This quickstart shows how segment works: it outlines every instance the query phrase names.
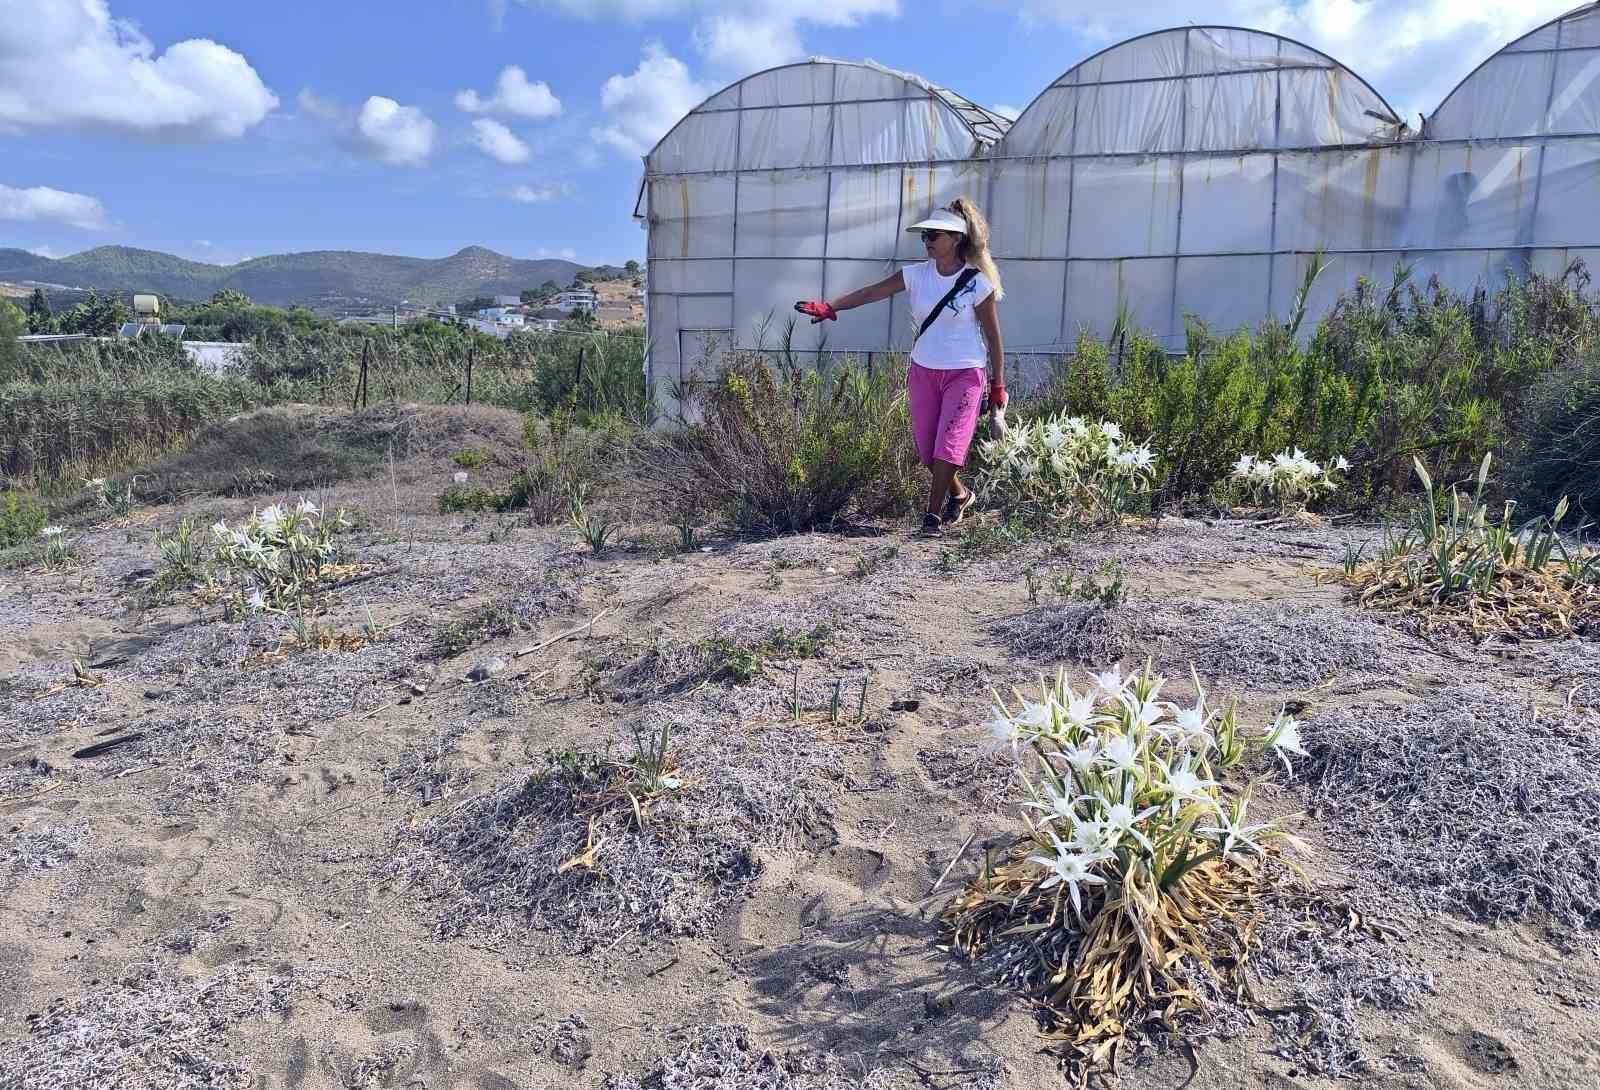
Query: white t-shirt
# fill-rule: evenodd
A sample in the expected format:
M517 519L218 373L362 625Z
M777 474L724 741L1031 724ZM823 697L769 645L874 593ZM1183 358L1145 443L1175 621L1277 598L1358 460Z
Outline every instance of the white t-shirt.
M915 344L911 355L914 362L928 369L957 369L986 366L987 348L975 315L975 308L992 294L993 286L984 274L980 272L962 290ZM931 310L955 284L961 270L949 276L940 275L932 259L903 268L902 274L913 320L913 334Z

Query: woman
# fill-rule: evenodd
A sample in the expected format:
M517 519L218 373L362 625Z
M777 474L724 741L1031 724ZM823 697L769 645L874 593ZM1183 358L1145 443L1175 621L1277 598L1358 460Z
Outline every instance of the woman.
M908 292L911 313L920 330L913 345L907 379L910 415L919 458L931 471L932 481L921 531L930 536L959 521L974 501L973 491L959 478L982 409L986 360L989 368L989 405L999 408L1006 404L1003 349L996 304L1004 296L999 275L988 250L988 224L974 204L964 196L907 229L921 235L929 260L897 271L883 280L830 301L799 301L794 308L812 317L813 323L836 319L838 312L885 299L903 290Z

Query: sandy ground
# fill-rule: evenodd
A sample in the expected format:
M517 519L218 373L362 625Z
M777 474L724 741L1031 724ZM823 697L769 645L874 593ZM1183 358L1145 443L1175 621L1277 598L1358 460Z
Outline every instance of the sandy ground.
M1072 544L968 557L888 527L880 536L807 536L681 553L645 542L592 559L563 531L429 513L425 494L397 507L361 484L322 495L322 503L374 506L353 550L392 573L337 593L326 623L353 632L375 622L385 634L359 651L279 654L283 620L228 621L185 603L133 610L131 589L155 562L153 536L178 510L147 511L80 536L81 563L68 571L0 571L0 1087L919 1087L1041 1087L1061 1081L1025 1001L946 953L922 900L962 844L975 844L949 881L1009 832L1006 760L981 748L990 686L1020 685L1099 650L1185 678L1192 660L1210 690L1237 694L1258 722L1287 700L1302 701L1313 755L1338 712L1368 720L1458 702L1464 686L1592 734L1600 701L1592 643L1474 648L1352 612L1337 587L1317 580L1366 529L1174 521ZM1495 925L1446 908L1373 863L1372 848L1302 776L1273 774L1263 800L1309 841L1312 888L1277 905L1252 1004L1219 1009L1195 1052L1157 1042L1124 1061L1122 1085L1144 1087L1571 1088L1600 1085L1600 931L1537 910ZM493 867L584 849L583 821L503 816L547 751L630 750L635 725L672 721L685 787L656 817L685 830L671 848L618 838L599 875L527 867L495 887ZM1085 631L1071 603L1028 600L1024 568L1088 570L1120 556L1132 591L1118 618ZM814 658L771 652L748 681L705 677L705 640L748 645L820 625L828 632ZM503 819L479 887L458 882L451 830ZM436 658L439 629L499 603L510 628L454 656ZM676 882L661 863L715 855L718 865ZM587 633L522 657L513 655L600 615ZM141 738L90 758L73 752L132 730ZM247 513L247 500L194 505L203 518ZM537 910L507 910L519 895L557 888ZM508 667L481 684L463 678L495 656ZM843 679L843 722L828 716L835 679ZM75 657L102 683L73 684Z

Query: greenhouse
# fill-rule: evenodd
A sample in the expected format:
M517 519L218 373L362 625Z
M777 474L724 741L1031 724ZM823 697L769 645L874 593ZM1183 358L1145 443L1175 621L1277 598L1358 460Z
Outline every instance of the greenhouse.
M837 352L871 356L909 346L913 329L903 301L846 312L837 323L789 325L795 299L837 297L924 255L903 227L960 194L973 196L987 212L1007 291L1001 314L1007 350L1022 380L1070 349L1083 332L1104 336L1121 317L1178 350L1190 315L1223 332L1290 313L1317 252L1328 261L1305 307L1314 322L1359 275L1387 281L1400 262L1461 291L1528 269L1560 274L1574 258L1600 258L1600 8L1591 3L1508 44L1469 74L1417 130L1352 70L1307 45L1270 33L1232 27L1186 27L1148 34L1111 47L1070 68L1010 123L949 89L874 64L818 59L753 75L722 90L685 116L648 155L635 214L647 227L649 372L659 394L705 370L723 350L785 347L807 359Z

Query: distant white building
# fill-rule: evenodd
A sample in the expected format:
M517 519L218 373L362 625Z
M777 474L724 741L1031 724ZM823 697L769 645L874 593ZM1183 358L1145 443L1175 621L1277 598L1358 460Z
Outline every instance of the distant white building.
M528 320L527 328L534 331L549 332L556 331L560 325L560 319L535 317Z
M556 296L553 305L563 312L568 314L578 311L594 312L596 305L596 297L594 291L590 289L573 289L562 292Z
M518 295L498 295L493 297L495 302L499 306L516 306L521 304L521 297Z
M243 363L247 345L242 343L183 341L182 348L197 368L213 375L221 375L232 367Z

